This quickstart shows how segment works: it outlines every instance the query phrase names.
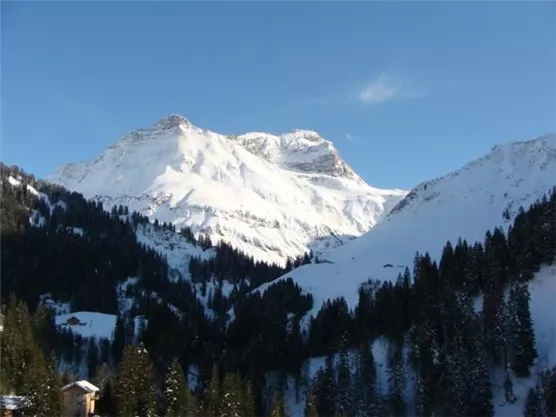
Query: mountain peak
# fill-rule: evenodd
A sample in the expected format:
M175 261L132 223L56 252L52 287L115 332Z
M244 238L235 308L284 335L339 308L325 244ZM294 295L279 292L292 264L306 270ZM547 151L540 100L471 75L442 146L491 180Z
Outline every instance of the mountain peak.
M494 146L491 151L502 150L506 150L527 149L530 151L534 151L536 150L543 151L547 149L556 150L556 133L552 132L548 132L537 137L533 139L499 144Z
M121 204L150 217L173 223L178 227L188 226L196 233L209 234L214 241L222 240L258 259L282 263L288 256L293 257L312 248L327 248L343 242L342 237L358 235L368 230L406 194L397 190L378 190L365 183L341 158L331 143L312 131L296 131L277 136L267 133L227 136L193 126L183 116L171 115L146 128L137 130L123 137L89 163L64 165L49 180L103 203L107 207Z
M529 203L528 196L516 198L515 194L520 192L524 187L531 194L539 196L553 185L556 174L556 134L549 133L533 139L505 143L494 146L487 154L466 164L459 169L434 179L420 183L407 194L391 211L386 217L390 217L400 212L418 209L423 203L440 205L445 204L449 199L458 200L463 196L478 195L487 195L489 204L494 202L512 205L514 212L525 200Z
M174 128L180 126L192 126L189 120L182 116L177 114L172 114L168 116L163 118L162 118L157 121L153 127L165 130Z
M311 141L322 141L324 140L318 132L311 130L299 129L296 129L292 130L291 135L295 136L297 138L302 138Z
M295 129L287 133L275 134L256 132L249 132L231 139L253 154L289 170L311 174L323 174L363 182L343 160L332 142L324 138L317 131L299 129Z

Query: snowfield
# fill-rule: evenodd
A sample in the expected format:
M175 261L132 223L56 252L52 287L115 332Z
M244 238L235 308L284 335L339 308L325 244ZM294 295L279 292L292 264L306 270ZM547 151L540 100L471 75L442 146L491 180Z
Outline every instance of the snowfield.
M214 243L222 240L260 260L283 263L288 256L294 257L313 248L318 251L341 245L351 237L358 236L372 228L407 192L403 190L380 190L367 185L341 158L332 143L320 137L316 132L300 130L278 136L265 133L250 133L239 136L225 136L196 127L180 116L170 116L147 128L137 130L125 136L107 149L100 157L89 163L63 165L49 180L102 202L107 209L118 203L158 220L174 223L177 227L190 226L195 234L209 233Z
M82 311L80 312L76 312L55 316L56 325L60 328L70 329L74 334L78 334L85 338L95 337L98 341L101 338L113 339L113 333L115 329L116 321L116 316L114 315L95 312L90 312ZM74 316L81 323L73 325L68 324L67 320Z
M136 227L136 237L139 242L151 248L166 258L168 265L172 269L169 279L189 278L189 262L192 257L199 257L204 260L209 259L215 256L216 252L214 248L204 250L198 245L191 244L178 234L164 229L155 229L153 224L139 225Z
M358 300L357 290L361 284L371 278L378 280L395 280L407 265L412 272L414 258L417 251L423 254L428 251L432 259L439 260L444 245L449 239L454 245L460 236L470 243L484 240L486 231L500 225L506 230L513 220L520 206L526 208L556 186L556 135L552 134L528 141L512 143L496 147L484 157L470 163L458 170L432 181L418 185L381 221L368 232L359 238L324 253L320 258L322 263L305 265L286 274L279 279L290 277L305 290L313 294L315 302L311 314L315 314L326 299L344 296L350 307L355 307ZM256 290L261 291L272 285L273 281ZM502 215L507 208L509 215L508 220ZM393 267L385 267L388 263Z

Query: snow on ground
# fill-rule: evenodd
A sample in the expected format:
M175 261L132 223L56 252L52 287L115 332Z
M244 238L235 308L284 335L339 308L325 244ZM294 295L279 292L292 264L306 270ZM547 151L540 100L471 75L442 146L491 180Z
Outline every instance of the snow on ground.
M206 283L206 295L203 297L201 294L202 283L195 283L194 285L198 294L198 298L206 305L208 302L209 294L214 294L217 288L220 287L223 295L228 298L235 285L226 280L222 280L222 284L221 287L217 279L212 279Z
M128 290L137 285L138 277L129 277L127 280L119 284L116 290L119 304L119 311L122 313L126 313L130 311L135 301L135 297L126 295ZM168 308L178 317L181 318L184 313L171 303L167 303ZM157 292L149 292L150 299L155 299L160 305L164 301ZM143 290L137 290L133 294L138 291L138 295L144 297L147 293ZM139 316L146 326L149 321ZM136 328L139 328L139 322L136 323Z
M31 210L31 212L29 216L29 224L33 227L44 227L46 223L46 219L41 215L39 211L35 210Z
M60 207L64 210L66 210L67 206L65 202L61 201L52 204L47 194L40 192L33 187L29 184L27 184L26 187L29 192L45 202L49 206L50 215L56 207ZM44 227L46 223L46 219L36 210L31 210L29 216L29 224L33 227ZM21 187L21 176L18 180L9 175L8 181L12 186L17 187ZM72 228L73 232L77 234L83 235L83 230L79 228Z
M536 346L538 357L532 368L533 375L528 378L514 378L513 385L514 393L518 399L517 404L505 404L503 385L505 374L497 369L493 384L493 402L496 416L511 417L521 417L529 389L536 386L538 373L556 365L556 265L543 266L529 285L531 295L530 308L534 326Z
M13 186L20 186L21 181L14 178L15 177L9 176L8 178L8 182Z
M542 370L556 365L556 265L544 266L535 276L535 278L529 285L531 296L531 314L535 326L536 344L539 355L537 362L538 369Z
M72 232L72 233L80 236L84 236L84 232L85 233L83 228L75 227L68 227L66 228Z
M104 338L112 340L116 322L116 315L107 314L95 312L80 311L61 315L55 317L56 325L61 328L70 329L74 334L78 334L85 338L97 337L97 339ZM67 320L73 317L78 319L80 323L75 325L71 325L67 323Z
M220 286L217 280L213 279L207 282L207 286L205 296L202 295L202 283L195 283L194 286L196 290L198 300L199 300L205 309L205 315L210 319L214 318L214 314L213 310L208 307L208 303L210 295L214 295L216 288ZM227 281L223 279L221 287L222 294L227 297L233 289L234 285ZM233 320L234 315L233 308L227 312L230 316L228 319L228 323Z
M526 208L556 186L556 135L549 135L534 140L508 144L496 147L487 155L450 174L418 186L387 216L368 232L357 239L324 253L320 258L323 263L305 265L286 274L279 279L290 277L304 289L313 295L315 302L310 314L315 314L326 299L343 296L352 308L358 302L357 291L360 284L371 278L378 280L395 280L407 265L412 270L414 257L417 251L423 254L428 251L433 259L439 260L444 245L449 239L454 245L460 236L470 243L484 240L485 232L497 226L509 227L520 205ZM510 220L504 219L502 215L506 208L510 213ZM260 292L271 285L274 281L259 287ZM390 263L395 267L384 267Z
M335 234L339 236L357 236L373 227L382 216L407 193L403 190L381 190L369 186L346 165L332 144L314 132L298 131L278 136L260 133L229 137L195 127L182 117L172 116L161 120L151 127L134 131L107 148L100 157L89 163L63 165L49 180L103 202L107 207L117 204L165 222L170 222L179 227L189 225L194 233L209 233L214 242L222 240L258 259L284 264L287 256L295 257L309 249L312 241Z
M387 379L388 381L386 356L388 347L388 342L383 338L377 338L372 345L372 351L375 362L377 387L379 393L386 395L388 391ZM303 417L307 391L306 387L301 387L300 392L299 401L296 402L294 378L290 378L288 382L288 388L285 398L290 417ZM310 358L306 363L304 367L307 371L309 381L313 381L319 370L325 368L325 357ZM351 370L355 369L357 354L356 350L349 350L348 355ZM412 386L413 381L409 375L407 385ZM334 355L334 361L337 362L339 355Z
M40 296L40 303L51 310L55 315L55 322L58 328L63 329L70 329L74 334L78 334L85 338L95 337L97 341L101 338L107 338L112 340L115 328L117 316L113 315L96 312L88 312L84 311L71 313L71 308L69 303L56 301L52 299L51 294L47 293ZM137 277L130 277L124 282L119 284L117 291L120 311L123 313L128 313L134 302L133 298L127 297L125 292L128 287L137 284ZM148 326L148 320L143 316L136 316L133 318L134 322L135 335L138 335L141 328ZM172 305L168 306L177 316L181 317L182 312ZM73 317L77 318L80 324L70 325L67 320ZM156 293L151 296L161 302L163 301Z
M514 404L505 404L503 384L505 375L500 369L496 370L493 380L493 398L492 403L495 409L495 417L521 417L528 390L536 385L538 373L556 365L556 265L549 265L541 268L529 285L531 296L530 307L535 330L536 346L539 356L532 369L533 376L529 378L513 378L514 392L519 401ZM379 338L373 342L372 349L377 371L378 390L383 394L387 394L387 353L388 345L385 339ZM291 417L302 417L305 404L306 387L301 388L300 402L295 402L295 386L293 380L290 380L286 397L286 401ZM405 399L408 406L408 417L413 417L414 403L414 376L412 370L406 366L406 394ZM308 360L309 375L312 380L319 369L325 366L325 357L319 357ZM356 352L350 350L349 354L353 358ZM404 353L407 359L407 346ZM480 302L476 302L476 306L480 307Z
M144 317L146 316L137 316L133 318L134 324L134 328L135 342L138 342L139 340L140 331L147 328L149 320Z
M136 232L137 240L141 243L153 249L166 258L169 266L174 272L173 276L179 276L174 271L178 271L184 279L189 277L188 269L191 257L200 257L203 259L209 259L215 255L215 249L204 250L198 245L194 245L178 234L169 230L160 229L156 230L153 224L138 225Z
M53 210L55 205L50 204L50 200L46 194L38 191L32 186L28 184L27 183L26 187L29 192L34 195L45 201L45 202L49 205L51 213ZM13 178L15 177L9 176L8 181L12 186L17 187L21 186L21 177L18 179ZM61 207L65 209L65 204Z
M189 388L192 390L197 386L198 382L199 370L197 365L189 365L187 375L187 380Z
M116 289L117 296L118 300L118 307L120 312L125 312L129 311L132 307L134 302L133 298L127 296L127 291L129 287L135 286L138 280L138 277L129 277L125 282L119 283Z

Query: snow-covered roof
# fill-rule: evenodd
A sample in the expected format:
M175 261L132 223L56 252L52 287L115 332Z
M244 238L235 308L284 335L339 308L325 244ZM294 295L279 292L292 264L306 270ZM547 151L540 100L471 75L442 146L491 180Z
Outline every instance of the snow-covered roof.
M17 410L23 408L25 405L26 397L22 396L8 395L0 397L1 407L4 410Z
M79 381L73 382L62 387L62 391L75 387L77 387L85 391L86 392L90 393L99 391L99 388L95 386L89 382L85 380L83 380Z

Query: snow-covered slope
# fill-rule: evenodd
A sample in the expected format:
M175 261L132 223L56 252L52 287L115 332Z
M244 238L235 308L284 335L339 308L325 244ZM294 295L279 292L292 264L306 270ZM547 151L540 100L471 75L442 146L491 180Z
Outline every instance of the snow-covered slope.
M497 226L509 226L521 205L525 208L556 186L556 134L549 134L530 141L511 143L495 147L487 155L445 176L418 185L380 222L367 233L353 241L324 253L321 257L324 263L305 265L287 274L283 278L291 276L300 286L313 294L315 302L313 312L318 311L325 299L343 296L352 308L357 302L357 290L359 285L370 278L382 280L394 280L406 265L412 270L413 260L417 250L422 254L428 251L433 259L439 259L444 244L449 240L455 243L460 236L470 242L483 241L485 232ZM507 208L509 216L503 216ZM384 267L389 263L393 267Z
M195 245L189 242L178 234L171 231L160 228L156 229L152 223L147 224L139 224L136 228L136 237L139 242L151 248L166 258L169 268L169 279L174 280L180 278L189 278L189 273L188 271L189 263L192 257L197 257L205 260L211 258L216 254L216 250L212 248L204 250L199 245Z
M283 263L287 256L296 256L310 248L318 252L345 242L349 236L358 236L370 229L407 193L403 190L380 190L367 185L341 158L331 142L310 131L296 131L279 136L263 133L250 133L239 136L225 136L195 127L181 116L171 116L161 120L151 127L137 130L125 136L107 149L100 157L90 163L67 164L59 168L49 180L103 202L108 207L121 204L148 216L180 226L190 226L194 233L209 233L213 241L223 240L259 259Z
M496 417L519 417L523 415L524 407L529 388L533 388L537 384L539 373L556 365L556 317L554 313L554 306L556 302L556 265L543 265L529 284L529 288L531 296L531 313L534 325L536 347L539 355L533 366L531 376L524 378L514 377L513 388L518 401L513 404L507 404L504 399L504 390L503 385L505 373L497 371L492 385L493 393L492 403L494 407ZM372 344L373 357L376 363L376 367L378 384L377 389L383 396L388 393L387 373L388 368L387 359L388 341L379 336ZM302 393L298 402L295 398L295 384L292 377L289 382L285 398L289 413L293 417L303 417L306 398L306 389ZM408 406L407 417L414 417L415 395L414 374L406 358L406 380L407 384L404 393L405 402ZM325 364L325 356L308 359L308 376L311 380ZM349 355L355 355L356 351L350 351ZM405 354L407 359L407 349ZM336 355L335 360L339 360Z

